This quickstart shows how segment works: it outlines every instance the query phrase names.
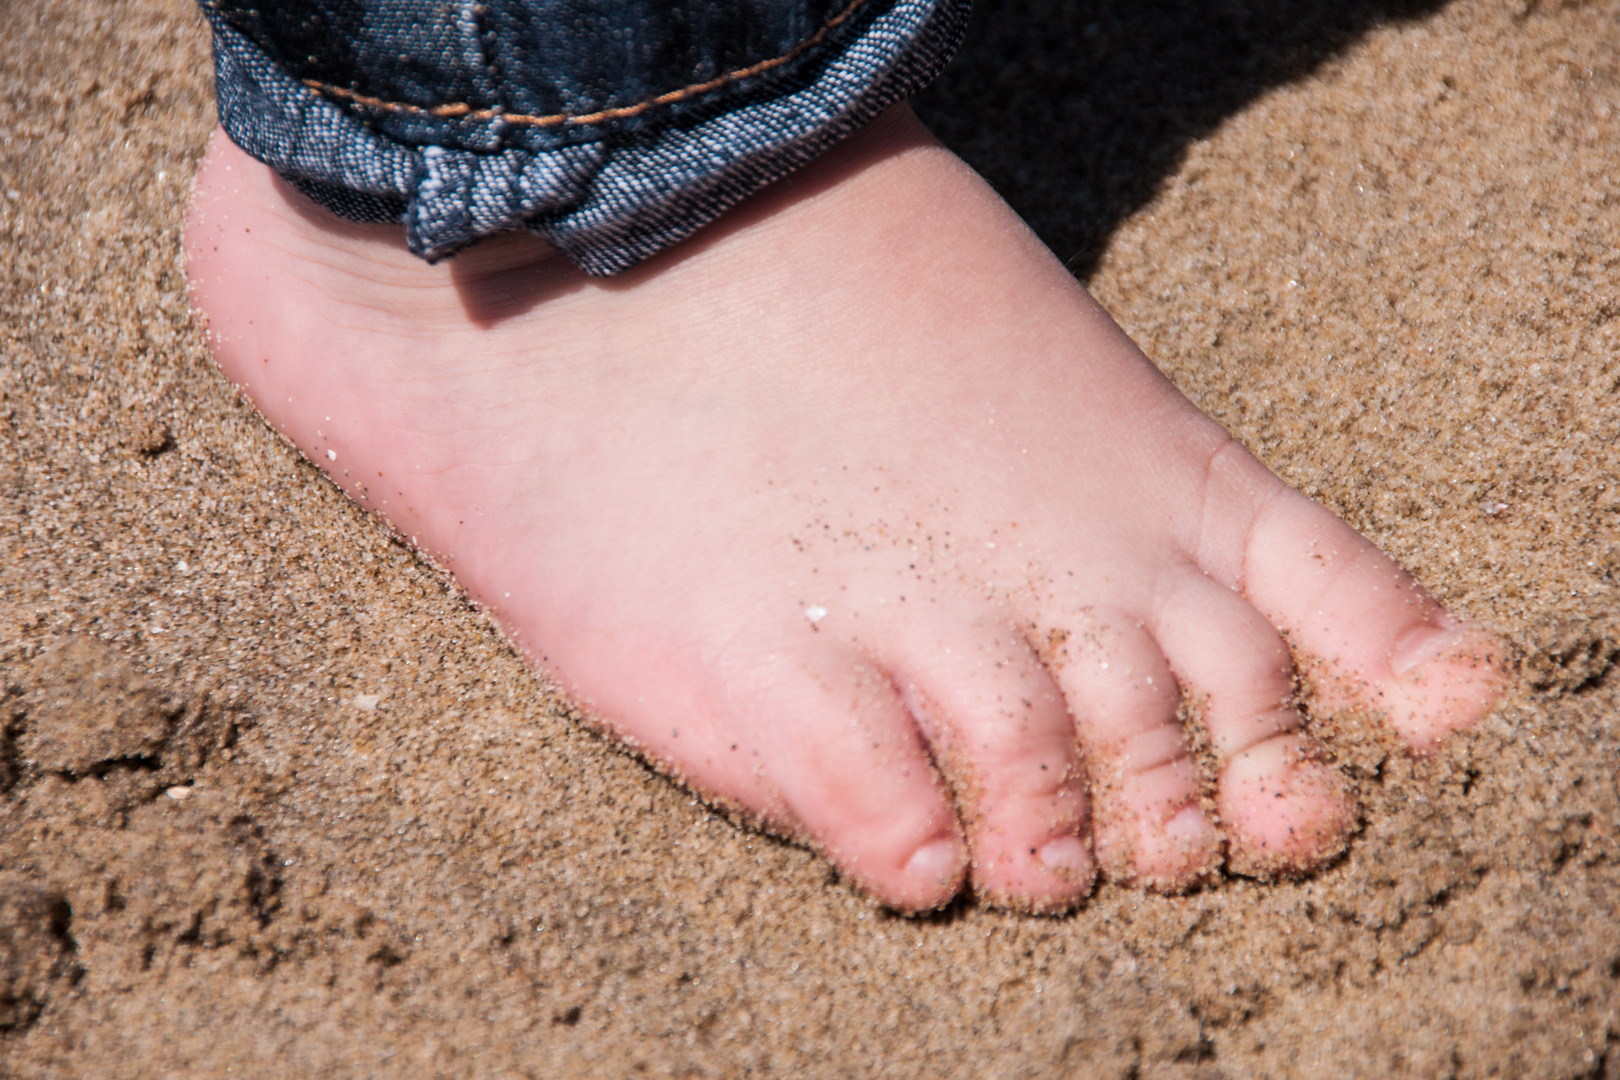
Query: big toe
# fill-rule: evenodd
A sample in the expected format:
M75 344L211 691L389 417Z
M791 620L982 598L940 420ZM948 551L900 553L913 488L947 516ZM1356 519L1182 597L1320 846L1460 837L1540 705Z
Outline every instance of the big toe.
M1506 644L1502 639L1477 624L1462 620L1441 609L1435 614L1426 612L1424 618L1394 637L1388 656L1388 677L1383 684L1390 721L1415 750L1426 753L1446 735L1470 726L1489 711L1504 691Z
M1398 565L1327 510L1265 475L1276 490L1262 502L1250 528L1241 581L1248 598L1276 625L1287 630L1295 647L1319 668L1310 672L1326 707L1362 707L1380 713L1414 753L1429 754L1449 733L1472 726L1493 707L1505 688L1505 643L1484 628L1450 614Z

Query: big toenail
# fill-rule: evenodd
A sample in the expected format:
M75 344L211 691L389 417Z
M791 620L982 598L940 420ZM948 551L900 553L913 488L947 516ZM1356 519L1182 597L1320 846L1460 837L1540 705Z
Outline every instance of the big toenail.
M1040 849L1038 856L1041 863L1048 871L1058 875L1084 873L1090 869L1091 859L1085 844L1073 836L1065 836L1052 841Z
M905 866L907 876L932 881L945 882L955 877L960 870L962 860L958 844L954 840L942 838L925 844L915 852Z
M1428 662L1454 649L1469 638L1471 630L1447 617L1443 616L1440 625L1426 625L1408 632L1397 644L1390 658L1390 665L1394 675L1403 676L1411 674Z

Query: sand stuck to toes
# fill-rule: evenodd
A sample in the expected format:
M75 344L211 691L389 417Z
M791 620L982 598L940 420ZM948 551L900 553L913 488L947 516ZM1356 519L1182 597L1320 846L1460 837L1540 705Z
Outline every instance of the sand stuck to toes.
M1344 755L1367 800L1366 824L1342 860L1307 881L1269 886L1235 878L1179 899L1106 888L1068 918L1019 917L965 902L931 919L903 919L870 905L807 852L734 827L584 728L492 627L252 417L208 362L177 268L180 216L213 113L201 19L181 0L75 5L15 0L0 13L0 658L0 1076L1383 1077L1620 1076L1620 898L1615 576L1620 569L1620 256L1620 7L1611 1L1060 3L981 1L970 45L919 111L1005 194L1187 392L1291 482L1346 516L1456 608L1502 629L1523 655L1519 682L1500 712L1426 768L1359 746Z

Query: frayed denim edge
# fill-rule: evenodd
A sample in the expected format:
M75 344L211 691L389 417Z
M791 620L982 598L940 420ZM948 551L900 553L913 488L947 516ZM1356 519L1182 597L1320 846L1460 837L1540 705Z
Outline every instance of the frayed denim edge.
M813 84L800 91L730 111L689 130L665 130L651 143L614 151L590 186L590 194L569 213L529 224L591 275L610 275L626 269L689 236L756 191L802 167L893 105L926 86L946 63L960 41L969 5L965 0L899 3L825 68Z
M443 258L488 235L523 226L535 231L592 276L614 275L687 237L754 192L797 169L932 79L954 51L965 26L969 0L900 0L822 66L809 86L765 100L748 101L687 127L674 119L652 133L614 147L599 139L537 152L515 148L489 153L439 147L408 147L385 137L280 70L255 44L205 8L215 33L216 84L221 125L242 149L307 191L322 190L322 204L348 218L375 220L376 207L403 202L407 246L429 262Z

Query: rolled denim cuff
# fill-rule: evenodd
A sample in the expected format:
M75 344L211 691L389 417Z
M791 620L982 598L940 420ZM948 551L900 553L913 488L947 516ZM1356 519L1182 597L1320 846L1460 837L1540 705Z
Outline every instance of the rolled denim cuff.
M444 258L485 236L517 228L533 230L593 276L618 273L689 236L752 193L800 167L930 81L950 58L966 21L968 0L850 0L779 53L692 84L660 89L635 102L581 112L524 113L454 101L388 100L299 74L217 0L202 0L213 31L219 119L232 141L331 210L354 221L402 221L409 250L430 262ZM466 5L469 19L486 10Z

